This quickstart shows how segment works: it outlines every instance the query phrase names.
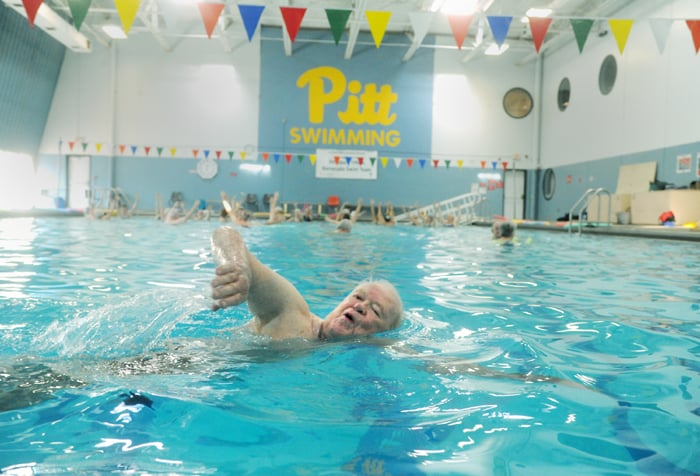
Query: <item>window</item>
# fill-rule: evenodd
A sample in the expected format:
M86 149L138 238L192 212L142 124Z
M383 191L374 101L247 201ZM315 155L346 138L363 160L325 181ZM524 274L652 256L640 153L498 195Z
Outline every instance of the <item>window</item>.
M547 168L544 173L542 183L542 187L543 195L546 200L549 200L553 198L555 191L555 174L552 168Z
M615 84L617 73L617 65L615 57L611 55L606 56L601 65L599 73L599 87L601 94L606 95L612 91Z
M559 110L562 111L566 110L569 104L571 88L570 90L570 83L569 79L565 77L561 81L559 85L557 97L557 102Z

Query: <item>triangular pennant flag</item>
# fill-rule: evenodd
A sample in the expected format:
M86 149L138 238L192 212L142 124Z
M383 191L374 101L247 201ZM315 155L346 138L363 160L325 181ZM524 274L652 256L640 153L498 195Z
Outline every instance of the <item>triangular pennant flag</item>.
M655 18L648 20L653 35L660 53L664 52L667 40L674 20L670 19Z
M128 35L130 29L135 18L140 5L140 0L114 0L117 11L121 21L124 33Z
M122 154L123 156L125 149L125 145L121 144L120 146L119 144L119 148L120 154Z
M132 145L131 147L132 155L135 155L136 152L138 147L136 145Z
M346 156L345 159L347 165L351 165L350 164L352 160L352 157L348 156Z
M209 39L211 39L212 34L218 20L224 8L224 3L216 3L198 2L197 4Z
M220 160L222 152L221 150L216 150L215 153L217 160Z
M486 161L485 160L481 160L480 163L482 169L484 169L486 165Z
M434 12L419 11L421 12L413 12L409 13L409 18L414 34L413 42L416 44L421 44L429 30L434 16Z
M502 165L504 171L506 170L508 166L508 162L503 160Z
M95 145L96 151L99 153L100 152L102 147L102 143L96 143Z
M351 10L329 9L325 9L327 17L334 39L336 46L338 44L347 24L349 18L352 12Z
M263 161L266 162L267 162L269 158L269 153L265 152L262 153Z
M340 157L338 156L334 156L334 161L336 165L339 165Z
M437 159L433 159L433 162L434 168L438 168L439 164L439 160Z
M247 152L246 151L242 151L240 152L241 160L245 160L246 156L247 156Z
M176 154L177 149L175 148L170 148L170 151L171 157L174 157Z
M570 19L570 23L574 32L575 37L578 47L580 53L582 53L585 44L593 24L593 20L589 19Z
M238 6L247 34L250 43L252 39L258 26L259 21L265 7L261 5L243 5L239 4Z
M377 159L375 157L371 157L370 160L372 166L374 166L376 162Z
M358 157L358 162L361 167L363 164L364 158L362 157Z
M298 161L300 164L303 163L304 155L300 154L297 157Z
M227 154L228 154L228 158L229 160L233 160L235 152L233 151L228 151Z
M70 141L68 142L69 148L72 151L75 145L75 141Z
M445 162L446 168L448 168L449 170L450 164L451 161L446 159Z
M27 16L29 22L31 27L33 27L35 18L38 10L43 2L43 0L23 0L23 2Z
M495 41L499 47L502 46L507 36L510 25L512 20L512 16L486 16L493 35Z
M163 151L163 147L157 147L157 153L159 157L161 156Z
M380 46L387 28L391 15L391 11L365 11L365 15L367 19L373 39L377 48L381 47Z
M492 161L492 166L493 170L496 170L498 162L494 161Z
M193 149L192 151L194 158L197 158L199 153L199 149Z
M468 32L472 19L472 15L449 15L448 20L450 27L456 43L459 50L461 50L463 44Z
M395 166L395 168L399 168L402 160L401 158L395 158L393 159ZM382 163L383 161L383 165L384 169L386 167L386 163L387 161L383 159L386 159L387 158L383 158Z
M421 168L424 168L426 163L426 160L424 159L419 159L419 161Z
M687 25L690 30L694 44L696 55L700 49L700 20L686 20Z
M288 164L290 163L292 156L292 155L288 153L289 154L285 154L285 159Z
M202 152L204 152L204 156L206 160L207 159L210 153L210 150L206 149Z
M291 42L294 43L297 34L306 12L306 8L298 7L280 7L280 11L282 15L285 26Z
M620 54L622 54L629 36L634 20L628 19L609 19L608 22L617 43Z
M461 169L463 165L463 160L462 161L461 159L457 160L458 169L459 168Z
M273 156L275 163L278 163L280 158L280 154L276 153Z
M87 142L84 142L80 145L82 145L82 149L84 153L85 152L87 148L88 144Z
M552 21L552 18L534 17L528 17L531 32L534 45L537 53L539 53L541 46Z
M150 146L145 146L144 149L146 153L147 157L149 155L151 148Z
M408 165L409 168L411 168L413 164L413 160L412 158L408 158L407 160L406 158L406 161Z
M309 157L310 161L312 165L315 165L316 160L317 156L315 154L311 154Z
M91 0L68 0L68 5L70 10L74 25L76 30L80 30L80 28L87 14L91 4Z

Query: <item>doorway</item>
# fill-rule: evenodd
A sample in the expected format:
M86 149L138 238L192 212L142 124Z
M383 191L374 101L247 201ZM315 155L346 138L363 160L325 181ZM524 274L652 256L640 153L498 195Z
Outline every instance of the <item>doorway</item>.
M90 157L86 155L68 155L68 181L67 206L72 209L78 209L85 210L88 208L90 197Z
M503 215L509 219L523 219L524 215L526 183L524 170L506 170L504 176L504 190Z

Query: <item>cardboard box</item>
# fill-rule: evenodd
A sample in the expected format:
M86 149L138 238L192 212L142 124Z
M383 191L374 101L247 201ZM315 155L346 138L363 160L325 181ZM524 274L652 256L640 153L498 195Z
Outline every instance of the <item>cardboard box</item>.
M700 190L664 190L662 191L641 192L632 194L631 207L631 223L635 225L656 225L660 224L658 219L661 214L666 211L673 211L675 218L675 224L680 225L685 223L696 222L700 221Z

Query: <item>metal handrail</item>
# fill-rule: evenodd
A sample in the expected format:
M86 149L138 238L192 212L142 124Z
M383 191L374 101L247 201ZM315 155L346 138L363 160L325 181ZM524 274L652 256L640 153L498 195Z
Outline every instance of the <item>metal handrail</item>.
M587 208L592 198L604 194L608 195L609 198L608 203L608 219L607 223L611 224L611 201L612 203L611 195L609 191L601 187L596 189L592 188L587 189L581 197L574 203L569 212L569 223L568 230L571 234L573 218L577 206L580 206L578 213L579 217L578 222L578 233L580 234L582 230L583 219L581 217L583 210ZM598 202L598 217L600 217L600 199ZM585 221L588 222L588 218L586 217Z

